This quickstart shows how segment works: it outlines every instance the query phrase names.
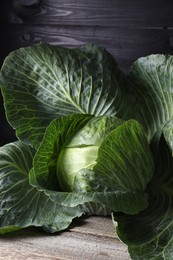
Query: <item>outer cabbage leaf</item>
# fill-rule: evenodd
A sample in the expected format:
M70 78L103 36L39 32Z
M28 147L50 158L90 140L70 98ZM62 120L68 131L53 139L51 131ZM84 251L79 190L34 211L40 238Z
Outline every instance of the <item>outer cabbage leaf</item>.
M170 151L164 140L162 138L159 150L158 156L155 162L155 173L153 178L148 187L149 195L149 205L146 210L142 211L138 214L133 216L121 214L115 214L114 217L118 224L117 231L119 236L129 247L129 251L132 259L138 260L159 259L163 259L168 260L172 259L173 251L173 241L172 237L173 229L173 159Z
M131 191L142 192L146 190L147 185L151 179L153 175L154 169L154 163L152 154L145 134L144 129L137 121L133 120L128 120L119 126L109 134L105 138L101 144L99 149L97 163L94 168L95 175L94 173L93 181L94 185L98 185L98 188L105 189L106 191L113 190Z
M2 67L0 78L0 82L5 102L5 107L8 121L16 131L17 136L23 141L28 142L36 146L38 146L43 136L45 129L52 119L65 115L79 113L98 115L115 115L122 107L124 96L124 87L122 83L124 79L122 74L111 55L103 49L92 45L88 45L77 49L69 49L56 46L52 46L47 44L40 44L38 45L19 49L11 53L6 59Z
M97 214L101 214L102 210L98 207L94 209L95 205L94 203L100 204L102 209L104 205L104 211L109 213L112 211L121 211L130 214L134 214L147 207L147 194L145 191L146 185L152 176L153 170L153 164L151 155L149 150L149 146L142 127L135 121L128 124L124 124L124 129L119 129L116 135L113 134L119 127L112 131L112 135L108 137L105 142L111 142L114 137L112 145L105 156L105 149L103 149L106 144L103 144L100 154L101 159L104 155L108 161L103 166L98 161L98 167L94 168L99 171L100 166L110 180L106 181L112 184L111 189L107 188L97 189L98 182L102 184L102 176L95 186L95 182L91 182L90 178L94 174L93 171L89 172L84 169L75 180L76 185L82 181L94 187L87 192L82 192L76 188L76 192L59 192L61 191L56 181L56 171L58 156L64 144L69 144L68 138L70 137L80 129L82 124L91 118L85 115L70 115L72 116L63 117L59 119L53 120L47 128L42 142L38 150L34 159L34 170L30 177L31 184L35 186L40 190L45 190L45 192L51 196L52 200L59 201L63 200L63 204L64 206L66 196L73 203L81 198L92 198L92 204L83 206L84 211L87 212ZM120 148L122 153L125 153L127 147L130 142L134 142L133 148L138 150L137 151L134 156L140 160L142 165L146 162L145 169L134 172L133 162L129 163L130 168L126 176L122 174L118 175L118 171L109 174L108 169L112 162L116 168L117 160L113 161L113 157L119 157L118 152ZM120 143L117 143L117 148L115 142L121 131L121 136L126 138L126 142L123 142L121 147ZM124 181L124 186L116 186L117 179L122 180L122 184ZM127 154L123 156L127 161L134 159ZM131 129L132 135L130 140L130 134L129 129ZM132 185L128 187L129 179ZM137 184L138 180L142 184ZM137 165L141 165L139 161ZM112 187L114 184L114 190ZM131 154L132 151L128 153Z
M139 58L133 65L131 69L127 78L128 92L125 106L123 107L127 110L124 114L124 118L134 118L138 121L145 127L148 138L151 142L151 140L156 133L159 140L164 125L173 115L173 56L167 55L155 54L157 55L150 55L146 57Z

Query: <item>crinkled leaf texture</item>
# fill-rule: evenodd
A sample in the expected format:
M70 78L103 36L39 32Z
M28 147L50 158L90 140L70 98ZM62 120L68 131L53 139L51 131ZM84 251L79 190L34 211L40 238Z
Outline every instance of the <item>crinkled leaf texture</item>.
M149 193L149 205L146 210L142 211L138 214L133 216L122 214L115 214L114 217L118 222L117 232L119 236L125 243L129 245L129 251L132 259L138 260L159 259L163 259L168 260L172 259L173 251L173 242L172 238L173 230L173 165L173 159L170 151L164 139L162 137L161 141L158 154L155 163L156 167L154 176L148 187Z
M91 196L93 203L99 203L101 207L105 206L105 210L108 209L108 214L112 211L121 211L130 214L134 214L147 207L147 193L145 192L146 186L153 174L153 160L151 156L147 139L144 133L143 127L139 123L134 120L123 124L120 130L119 126L108 135L100 150L98 157L98 164L95 169L94 176L97 182L89 182L92 188L89 192L62 193L61 191L60 196L68 196L73 202L74 196L78 197L83 196L83 198ZM57 161L59 153L65 143L69 144L68 139L88 121L92 119L92 116L82 115L72 115L53 120L47 128L42 142L35 156L33 165L34 169L30 177L31 183L39 189L46 189L46 193L59 202L58 182L56 180ZM138 172L138 168L135 169L134 159L138 159L138 167L140 168L145 163L145 169L143 169ZM100 214L101 210L97 207L95 211L91 206L86 211L91 211L96 214ZM116 144L120 132L124 141ZM130 148L129 154L126 152L128 148L129 143L133 143L133 147ZM82 173L84 178L88 173L84 168ZM101 161L104 156L107 162L102 165ZM111 147L104 147L108 143L112 143ZM125 167L129 168L127 172L125 172ZM88 178L86 176L85 182L88 182ZM120 122L118 118L116 122ZM126 162L128 162L128 166L126 166ZM106 177L108 181L104 181ZM129 181L132 185L129 186ZM102 175L100 172L102 168ZM80 174L79 179L82 178ZM100 188L101 185L105 187Z
M54 119L64 115L78 113L100 115L114 115L121 110L123 103L124 96L123 77L114 60L111 55L102 48L90 45L75 49L71 49L45 44L41 44L34 46L20 49L13 52L6 58L1 71L0 81L5 102L7 117L11 125L16 129L16 133L19 138L32 144L38 146L41 139L48 124Z
M99 148L97 163L94 168L94 184L98 185L99 189L104 189L108 191L117 189L127 191L145 192L148 183L151 179L153 174L154 169L154 165L153 158L143 127L135 120L128 120L113 130L105 138L101 144Z
M124 115L125 118L134 118L138 120L145 128L147 134L150 141L152 140L153 136L157 134L157 139L159 139L164 125L173 115L173 56L167 55L155 54L140 58L133 64L131 69L127 77L128 92L126 96L126 103L123 108L127 110Z

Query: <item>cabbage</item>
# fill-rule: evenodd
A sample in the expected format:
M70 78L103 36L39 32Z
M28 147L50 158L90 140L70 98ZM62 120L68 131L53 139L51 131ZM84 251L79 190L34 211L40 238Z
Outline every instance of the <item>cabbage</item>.
M98 152L99 147L101 143L108 133L122 123L123 121L117 118L113 117L108 117L102 116L104 117L97 117L90 120L83 128L78 131L73 136L63 147L58 157L57 166L57 171L56 169L57 174L58 182L60 186L63 191L75 191L75 181L78 177L77 175L85 172L85 170L91 170L86 173L92 175L92 171L97 162ZM81 191L89 190L90 188L88 185L88 177L92 177L92 176L86 176L86 181L80 181L77 188Z
M85 215L112 215L113 223L117 222L116 226L118 235L122 241L128 245L130 255L132 259L163 259L170 260L173 253L172 239L173 227L173 162L172 158L173 152L173 56L157 54L137 59L127 76L120 71L113 57L105 49L92 45L88 45L75 49L71 49L45 44L40 44L30 47L22 48L11 53L5 60L0 73L0 85L3 96L7 119L16 132L18 141L0 147L0 234L9 232L31 226L42 227L45 231L53 233L68 228L73 219Z

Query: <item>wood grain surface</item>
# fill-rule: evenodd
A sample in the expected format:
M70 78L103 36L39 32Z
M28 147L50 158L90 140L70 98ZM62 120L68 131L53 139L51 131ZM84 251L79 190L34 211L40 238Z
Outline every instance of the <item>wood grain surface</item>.
M10 51L20 47L35 44L41 42L47 42L53 44L74 47L80 46L90 42L106 48L117 60L124 71L127 72L135 59L153 53L173 53L173 17L172 19L173 3L171 0L164 1L162 0L158 1L154 0L139 1L135 0L130 1L126 0L91 0L87 1L81 0L2 0L0 4L1 22L0 32L2 37L0 48L0 62L1 64Z
M130 259L127 249L126 245L119 241L115 232L112 222L110 218L98 217L91 217L84 220L83 221L79 220L77 224L68 231L61 232L61 233L52 235L44 233L40 230L32 229L27 229L4 235L0 237L0 259L15 260L37 259L41 259L50 260L52 259L77 260L126 260Z
M37 25L8 25L4 34L6 44L5 48L7 53L2 52L1 55L6 56L11 50L19 48L22 46L26 46L36 44L42 42L69 47L78 47L90 43L99 45L105 47L115 58L123 71L127 73L131 65L137 58L154 53L172 53L172 49L173 29L165 30L151 29L149 30L145 28L141 29L137 28L130 28L108 27L71 26L53 26L49 25L45 26Z
M153 0L138 1L136 0L87 0L27 0L2 0L4 3L6 13L2 12L2 20L12 23L48 24L65 25L80 25L87 26L85 25L97 26L113 26L158 27L173 27L172 10L172 0L159 0L161 1Z

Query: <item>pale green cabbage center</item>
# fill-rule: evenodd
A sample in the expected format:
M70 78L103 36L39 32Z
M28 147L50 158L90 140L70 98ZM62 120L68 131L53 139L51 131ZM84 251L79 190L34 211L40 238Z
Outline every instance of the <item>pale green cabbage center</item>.
M98 153L98 146L90 145L92 146L76 147L69 147L63 148L58 158L57 167L57 175L60 186L64 190L68 191L72 191L73 190L74 182L75 177L78 172L83 169L88 169L92 170L96 163L96 161Z

